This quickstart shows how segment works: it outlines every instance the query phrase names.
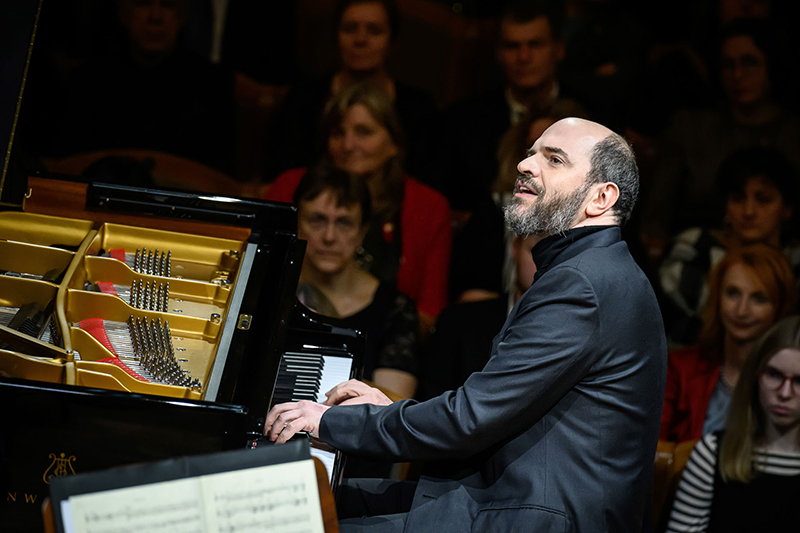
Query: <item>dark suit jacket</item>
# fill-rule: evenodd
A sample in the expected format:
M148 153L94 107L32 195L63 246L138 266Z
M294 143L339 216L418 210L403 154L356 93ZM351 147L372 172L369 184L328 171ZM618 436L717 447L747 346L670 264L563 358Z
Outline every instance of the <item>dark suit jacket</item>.
M666 346L660 312L648 280L633 261L617 227L577 228L542 241L532 250L538 269L534 284L517 303L493 344L491 359L481 372L473 374L461 388L419 404L409 400L382 407L370 405L333 407L322 416L320 438L341 450L400 460L434 460L472 457L480 471L459 480L420 479L408 519L406 531L582 531L640 532L652 490L654 462L666 373Z

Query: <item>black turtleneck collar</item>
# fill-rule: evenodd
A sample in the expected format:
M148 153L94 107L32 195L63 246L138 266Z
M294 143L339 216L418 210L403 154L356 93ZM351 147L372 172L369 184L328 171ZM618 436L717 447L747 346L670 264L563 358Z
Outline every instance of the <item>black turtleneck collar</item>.
M571 229L562 234L546 237L534 246L531 251L537 270L534 278L534 282L550 268L571 258L589 248L610 245L621 240L620 226L603 225L605 226L585 226ZM585 237L599 233L598 237L586 239Z

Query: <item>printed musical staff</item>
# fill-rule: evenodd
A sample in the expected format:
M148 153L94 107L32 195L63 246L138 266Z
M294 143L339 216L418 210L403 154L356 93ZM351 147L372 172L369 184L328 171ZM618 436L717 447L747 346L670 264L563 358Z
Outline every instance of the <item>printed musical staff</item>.
M253 533L258 532L323 533L323 526L314 468L312 460L300 461L219 473L203 476L73 496L68 499L75 533Z

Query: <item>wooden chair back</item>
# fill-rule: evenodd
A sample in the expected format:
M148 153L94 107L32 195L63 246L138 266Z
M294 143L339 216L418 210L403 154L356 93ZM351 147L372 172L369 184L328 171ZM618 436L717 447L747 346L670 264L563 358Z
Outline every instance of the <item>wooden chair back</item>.
M693 440L678 443L659 440L655 460L655 475L652 516L653 525L658 532L660 526L664 523L671 509L682 472L697 441Z
M231 196L240 196L240 184L226 174L202 164L182 157L158 151L131 149L104 150L71 156L61 159L48 159L44 161L46 168L51 172L79 176L93 163L106 157L128 157L152 166L152 176L156 186L206 193Z

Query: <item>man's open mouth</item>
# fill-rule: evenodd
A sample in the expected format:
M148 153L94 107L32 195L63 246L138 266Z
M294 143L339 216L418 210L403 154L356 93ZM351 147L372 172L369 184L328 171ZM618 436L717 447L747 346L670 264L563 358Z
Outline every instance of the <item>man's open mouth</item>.
M534 186L528 185L522 182L517 181L515 191L516 194L527 195L531 195L535 196L539 194L538 193Z

